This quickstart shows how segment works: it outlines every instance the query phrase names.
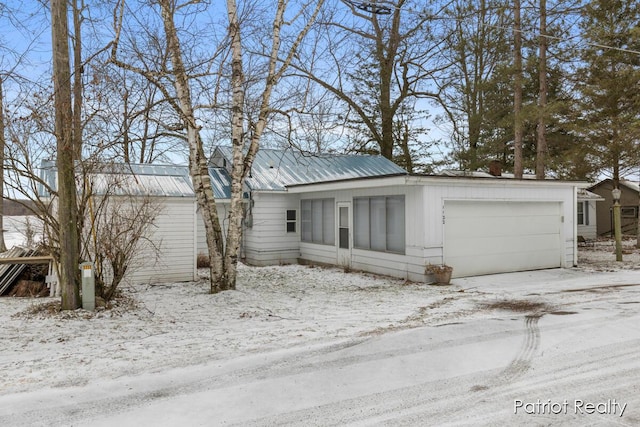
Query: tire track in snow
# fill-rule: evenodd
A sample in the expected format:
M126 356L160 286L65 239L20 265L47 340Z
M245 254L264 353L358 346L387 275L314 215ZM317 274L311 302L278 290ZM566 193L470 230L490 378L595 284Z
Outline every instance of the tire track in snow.
M524 341L517 355L501 373L498 377L497 382L508 382L524 374L531 367L531 362L540 343L540 331L537 323L543 314L537 313L525 316L525 323L526 329Z
M172 397L206 390L221 389L239 384L311 373L328 369L344 368L354 365L388 358L408 355L507 338L522 334L521 328L442 341L355 355L346 350L351 347L363 344L371 338L353 339L311 349L304 349L292 354L288 352L277 358L270 357L264 362L254 363L250 366L215 374L205 374L198 381L190 382L175 378L152 391L126 393L114 398L95 399L87 402L75 402L53 408L39 409L20 414L21 425L68 425L75 420L84 420L108 412L126 411L130 407ZM519 361L529 360L539 345L538 317L527 320L527 332L525 339L509 369L486 371L472 375L448 379L443 381L427 382L418 385L360 397L317 408L328 421L335 418L338 425L344 420L365 420L401 416L416 412L445 418L461 406L461 393L468 400L470 386L501 375L517 377L511 371L526 373L515 369ZM618 315L597 317L588 321L569 322L585 329L616 319ZM476 395L480 397L506 393L511 389L502 381L488 390L479 389ZM318 414L314 408L298 413L287 413L274 418L276 425L288 419L300 421L299 416ZM600 363L605 360L612 364L623 362L617 353L608 358L604 350L593 363ZM563 371L555 370L553 374L545 376L539 387L544 387L562 377ZM545 330L567 328L568 322L557 325L549 325ZM0 425L20 425L10 418L5 424L0 416ZM439 407L449 408L435 411L424 406L430 403ZM629 357L636 356L640 343L635 343ZM358 408L363 417L353 417L353 408ZM256 420L257 425L272 424L269 420ZM565 368L567 372L572 372L570 360ZM292 419L288 414L295 414Z
M629 405L637 408L640 403L640 386L636 381L640 374L636 359L640 340L610 346L603 346L589 353L588 361L582 357L580 366L575 365L575 354L566 354L541 363L542 368L552 367L544 372L536 372L536 376L478 392L471 399L468 393L468 385L485 377L500 374L498 370L486 371L439 381L425 382L414 386L373 394L329 404L236 424L246 426L296 426L303 422L308 425L387 425L391 426L412 425L476 424L513 425L513 399L531 396L565 399L581 398L586 400L597 393L625 393L629 396L635 395L635 400L629 400ZM636 409L635 413L627 412L624 419L607 421L622 421L622 425L634 425L640 415ZM545 417L535 418L519 418L521 426L537 422L552 423L554 418L543 422ZM603 364L611 369L602 369Z

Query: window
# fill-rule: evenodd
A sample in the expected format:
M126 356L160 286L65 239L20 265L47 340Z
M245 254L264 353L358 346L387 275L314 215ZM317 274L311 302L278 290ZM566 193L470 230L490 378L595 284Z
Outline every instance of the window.
M621 217L626 218L637 218L637 207L633 206L624 206L622 207L621 208Z
M302 219L301 224L301 241L329 245L335 245L335 207L334 199L316 199L312 200L301 200Z
M287 210L286 213L286 232L289 233L294 233L298 230L296 230L297 218L297 211L295 210Z
M589 209L588 208L589 204L588 200L583 202L578 202L577 209L577 224L580 225L589 225L589 217L588 213Z
M354 198L354 244L356 248L387 252L405 253L405 196L388 196L386 197Z

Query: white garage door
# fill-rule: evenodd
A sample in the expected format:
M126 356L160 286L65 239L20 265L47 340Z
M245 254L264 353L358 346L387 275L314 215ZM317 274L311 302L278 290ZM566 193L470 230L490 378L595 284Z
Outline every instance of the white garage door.
M560 267L562 262L561 232L562 226L560 202L514 202L492 201L445 201L444 248L444 261L454 267L453 274L456 277Z

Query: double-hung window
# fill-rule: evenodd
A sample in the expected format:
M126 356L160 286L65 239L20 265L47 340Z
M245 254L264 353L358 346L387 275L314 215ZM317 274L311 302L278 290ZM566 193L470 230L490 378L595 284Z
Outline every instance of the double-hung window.
M577 207L577 224L580 225L589 225L588 208L588 201L584 201L582 202L578 202Z
M405 254L405 198L403 194L397 196L367 197L354 198L354 247L369 250Z

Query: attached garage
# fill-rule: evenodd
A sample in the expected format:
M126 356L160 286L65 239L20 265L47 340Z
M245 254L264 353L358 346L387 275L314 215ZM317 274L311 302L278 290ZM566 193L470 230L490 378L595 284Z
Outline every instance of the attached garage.
M486 274L561 267L563 262L562 211L562 204L557 202L508 201L492 200L447 200L444 204L444 262L453 267L457 277Z
M350 239L341 245L301 241L300 246L300 259L306 262L345 265L353 269L400 277L416 281L429 281L433 278L424 270L430 265L446 264L453 267L453 278L460 277L551 268L567 268L577 264L576 222L577 192L585 183L548 180L437 176L407 176L399 176L331 182L288 187L288 193L299 195L300 200L330 200L335 204L337 217L339 207L351 208ZM368 215L363 215L358 208L363 201L369 206ZM339 235L340 224L334 220L335 236ZM402 205L397 209L388 204L390 200ZM374 237L379 244L376 248L370 243ZM402 247L396 247L395 242L402 242Z

